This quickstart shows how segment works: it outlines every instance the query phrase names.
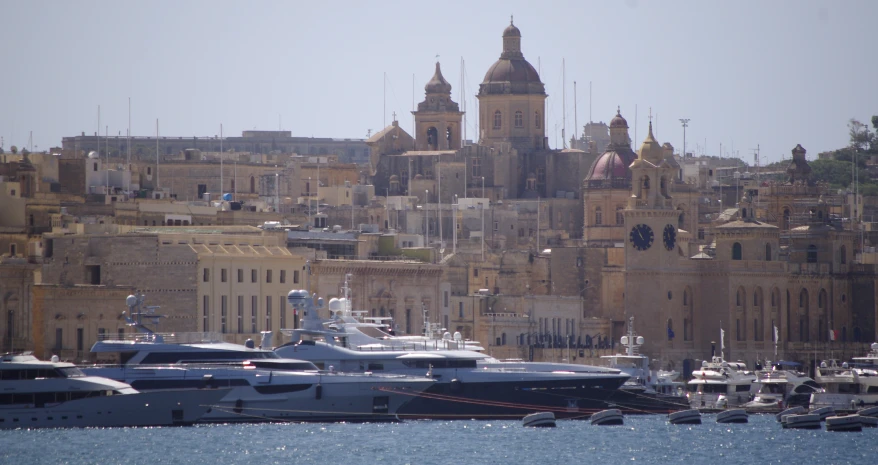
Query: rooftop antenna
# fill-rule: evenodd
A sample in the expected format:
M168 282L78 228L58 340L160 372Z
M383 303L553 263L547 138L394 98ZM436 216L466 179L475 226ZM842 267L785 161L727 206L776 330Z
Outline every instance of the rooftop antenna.
M578 125L577 104L577 91L576 82L574 79L574 132L574 139L578 138L578 133L579 129Z
M127 170L129 173L127 181L126 191L130 194L130 185L131 151L130 137L131 127L131 99L129 96L128 103L128 128L126 133L127 163Z
M756 179L758 182L759 178L760 156L760 144L757 144L757 148L754 149L750 149L753 151L754 157L755 171Z
M566 59L562 58L562 147L567 149L566 132L566 67L565 60Z
M159 184L159 166L160 162L159 149L159 120L157 117L156 122L156 178L155 189L158 190L160 185Z
M589 84L589 120L590 124L593 120L592 119L592 81L590 81ZM636 124L636 119L635 122Z
M220 200L223 200L224 186L223 157L222 141L223 137L223 126L221 122L220 129L220 187Z
M383 75L383 100L382 121L382 128L386 128L386 72L384 72Z
M106 172L106 186L105 195L110 195L109 186L109 173L110 161L108 145L108 124L105 128L105 150L107 151L106 160L106 164L105 168Z
M686 129L690 120L689 118L682 118L678 120L681 122L683 129L683 147L682 158L686 158Z

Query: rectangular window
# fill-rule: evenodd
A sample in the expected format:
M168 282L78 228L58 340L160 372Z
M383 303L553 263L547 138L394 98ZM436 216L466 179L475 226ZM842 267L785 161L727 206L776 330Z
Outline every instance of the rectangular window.
M266 296L265 317L265 331L272 331L271 323L272 317L271 319L272 309L272 296Z
M476 157L475 157L471 159L472 171L472 178L480 178L481 176L481 159Z
M227 283L227 269L223 268L222 270L221 268L221 282L225 283L226 281Z
M474 277L478 277L479 276L478 272L478 268L474 268L473 271L473 275Z
M272 281L272 270L266 270L266 278L265 282L267 283L271 283Z
M298 284L299 282L299 272L298 270L294 270L293 273L293 282L294 284Z
M77 328L77 335L76 350L80 352L84 350L84 328Z
M494 231L498 231L499 229L499 221L494 221L493 230Z
M243 320L244 310L244 296L237 296L237 333L244 333L244 324Z
M280 270L279 282L281 283L285 283L286 281L286 270Z
M243 281L243 269L238 269L237 272L237 281L238 283L242 283Z
M258 300L257 296L251 296L251 333L257 333L257 322L258 304Z
M119 328L118 331L118 339L120 340L124 340L125 338L125 332L124 328Z
M287 312L284 303L284 298L279 296L279 305L280 321L280 325L279 329L287 328L286 319L286 314Z
M55 349L60 351L63 347L63 332L62 328L56 328L55 337Z
M203 326L202 331L207 332L208 330L208 324L209 302L209 296L205 295L203 298Z
M106 329L104 328L99 328L97 329L98 339L99 341L107 339L106 334Z
M226 334L227 330L227 300L227 296L223 295L221 298L221 332Z
M203 282L209 282L209 270L208 268L204 268L203 271Z
M460 319L464 318L464 304L463 302L459 302L459 317Z
M449 293L448 291L444 291L444 303L443 307L446 308L449 306Z

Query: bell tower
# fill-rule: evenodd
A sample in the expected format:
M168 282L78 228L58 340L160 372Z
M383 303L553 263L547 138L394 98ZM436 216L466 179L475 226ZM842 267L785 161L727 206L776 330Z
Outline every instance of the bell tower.
M660 143L654 138L651 120L648 134L641 146L637 157L630 166L632 185L627 208L623 212L627 234L626 239L626 265L627 269L661 269L672 265L679 255L677 240L677 226L679 214L673 206L673 185L680 168L672 154L664 150Z
M439 62L437 61L434 74L425 87L425 100L418 104L418 110L412 112L415 117L415 149L421 151L458 150L461 146L461 124L463 113L459 109L459 104L451 100L451 86L442 75Z

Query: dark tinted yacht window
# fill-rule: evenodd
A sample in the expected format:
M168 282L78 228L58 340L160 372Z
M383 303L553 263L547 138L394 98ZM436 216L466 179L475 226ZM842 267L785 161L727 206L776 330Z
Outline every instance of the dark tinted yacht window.
M205 351L201 352L154 352L147 355L140 364L163 364L186 363L199 363L229 361L238 361L260 359L275 359L280 357L276 353L269 351L239 352L228 351Z

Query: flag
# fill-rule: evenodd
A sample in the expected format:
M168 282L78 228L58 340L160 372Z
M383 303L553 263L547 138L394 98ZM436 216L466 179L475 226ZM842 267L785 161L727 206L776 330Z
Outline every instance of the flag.
M839 331L830 329L829 332L829 339L830 341L834 341L837 340L838 334L838 332Z
M777 325L773 327L774 331L774 340L775 342L779 342L779 338Z
M720 333L721 332L720 348L721 356L724 351L724 331L721 327Z
M671 340L674 338L675 334L671 327L668 327L667 330L668 339Z

